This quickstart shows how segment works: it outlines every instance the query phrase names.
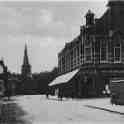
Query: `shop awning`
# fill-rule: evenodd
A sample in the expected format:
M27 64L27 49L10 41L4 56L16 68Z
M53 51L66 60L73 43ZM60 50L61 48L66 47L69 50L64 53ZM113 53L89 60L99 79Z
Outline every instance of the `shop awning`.
M66 83L72 79L76 74L79 70L80 69L77 69L73 71L65 74L57 77L58 78L54 78L56 79L52 81L49 85L49 86L58 85L56 84Z

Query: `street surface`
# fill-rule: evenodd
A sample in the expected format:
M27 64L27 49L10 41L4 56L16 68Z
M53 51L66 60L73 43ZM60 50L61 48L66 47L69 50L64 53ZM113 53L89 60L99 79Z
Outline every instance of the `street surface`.
M0 116L0 124L57 124L86 124L84 123L93 124L120 124L124 123L124 115L121 115L116 113L112 113L110 112L97 109L88 107L85 105L88 105L96 102L96 103L101 100L101 104L104 100L100 99L89 99L91 100L85 99L79 100L73 99L75 100L69 99L65 99L62 101L58 101L57 98L51 97L49 98L51 99L46 99L46 97L41 95L36 95L32 96L28 95L30 96L21 96L13 97L11 101L4 101L3 105L2 103L1 106L1 110L0 114L3 116Z

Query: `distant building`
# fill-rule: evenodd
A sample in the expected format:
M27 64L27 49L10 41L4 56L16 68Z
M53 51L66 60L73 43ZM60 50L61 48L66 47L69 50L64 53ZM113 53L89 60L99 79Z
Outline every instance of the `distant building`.
M21 71L22 77L26 77L24 78L29 77L31 76L31 64L30 66L28 56L27 49L27 45L25 45L24 54L23 63Z
M108 8L106 12L99 19L95 19L94 17L94 13L89 10L86 14L85 19L86 17L86 25L81 26L80 29L80 34L70 42L65 44L65 46L62 50L58 55L58 77L49 84L49 86L53 87L53 90L58 89L63 92L64 97L65 96L84 97L97 96L101 96L106 89L105 88L109 83L112 78L124 77L124 1L120 0L109 0L108 5L107 3Z

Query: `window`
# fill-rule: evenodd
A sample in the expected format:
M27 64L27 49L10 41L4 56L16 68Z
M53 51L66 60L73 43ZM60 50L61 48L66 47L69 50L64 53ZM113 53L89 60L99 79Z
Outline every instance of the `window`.
M121 61L121 45L119 44L115 46L114 49L114 62L117 63Z
M70 60L71 59L70 61L71 65L71 70L73 67L73 50L71 50Z
M63 56L62 59L62 72L65 72L65 56Z
M85 61L87 62L91 62L92 60L92 49L89 45L88 47L85 47Z
M106 43L102 42L101 41L100 48L100 62L106 62L107 60L107 54L108 50L107 52L107 47Z
M77 65L79 65L80 61L80 47L78 45L77 50Z
M80 53L82 56L83 52L83 45L81 43L80 48Z
M76 65L76 48L73 48L73 67L77 66Z
M83 58L84 60L83 55L84 55L83 50L83 44L81 42L80 49L80 64L84 63L83 62Z

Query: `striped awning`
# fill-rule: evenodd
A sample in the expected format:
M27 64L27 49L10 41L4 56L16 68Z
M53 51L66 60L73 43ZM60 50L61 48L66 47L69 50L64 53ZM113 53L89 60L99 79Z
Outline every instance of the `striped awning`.
M73 71L60 76L56 77L49 85L49 86L58 85L56 84L66 83L70 81L77 73L79 70L80 69L77 69Z

